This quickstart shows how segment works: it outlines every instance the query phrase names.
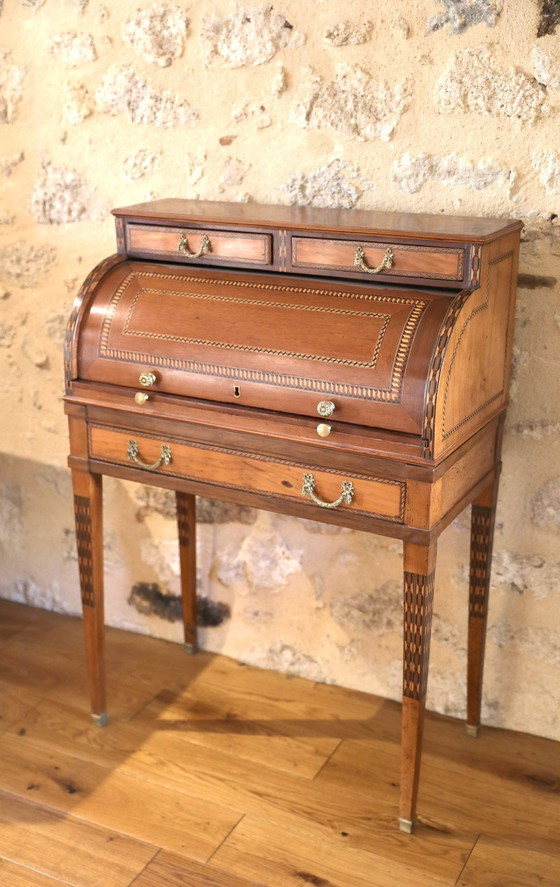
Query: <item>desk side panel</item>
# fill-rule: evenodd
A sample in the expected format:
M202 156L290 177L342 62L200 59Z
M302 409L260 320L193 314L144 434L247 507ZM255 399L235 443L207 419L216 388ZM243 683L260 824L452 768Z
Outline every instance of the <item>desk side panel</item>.
M438 459L454 449L507 406L510 376L519 248L519 234L515 232L488 245L483 249L480 287L461 299L445 346L443 358L427 391L425 429L427 458Z

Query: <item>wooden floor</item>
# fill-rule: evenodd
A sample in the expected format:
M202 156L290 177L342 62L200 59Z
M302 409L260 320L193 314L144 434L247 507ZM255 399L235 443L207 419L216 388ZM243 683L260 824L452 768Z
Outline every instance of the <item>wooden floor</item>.
M478 739L468 739L460 722L432 715L427 723L417 831L411 838L398 831L399 705L375 697L258 670L207 653L189 657L180 646L108 629L110 724L102 729L89 724L80 621L0 600L0 886L5 887L180 887L437 887L444 884L465 887L557 887L560 883L560 749L551 741L487 728Z

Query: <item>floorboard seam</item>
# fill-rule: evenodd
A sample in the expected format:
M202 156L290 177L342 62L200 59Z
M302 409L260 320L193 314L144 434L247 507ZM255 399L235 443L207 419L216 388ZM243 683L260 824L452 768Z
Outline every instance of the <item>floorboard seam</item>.
M219 851L229 839L233 833L243 821L248 814L244 813L235 824L224 837L219 844L210 855L206 861L206 865L212 865L212 860Z
M461 878L469 862L478 842L480 838L482 833L478 833L470 850L464 864L461 869L459 873L455 882L454 887L458 887Z
M134 877L132 881L129 883L128 887L134 887L134 885L138 880L146 871L156 860L161 853L163 848L159 847L160 848L156 848L156 851L153 856L142 868Z
M329 763L334 755L338 750L341 746L344 741L345 740L341 739L336 746L330 753L326 758L323 763L319 769L314 775L311 780L312 781L316 780L325 768Z

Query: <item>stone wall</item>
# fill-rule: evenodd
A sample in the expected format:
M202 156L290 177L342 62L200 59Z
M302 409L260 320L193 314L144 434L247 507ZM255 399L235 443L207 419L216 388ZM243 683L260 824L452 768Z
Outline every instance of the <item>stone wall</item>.
M0 458L0 593L6 597L74 614L80 610L64 416L62 350L65 323L79 283L94 264L115 249L110 207L166 196L518 217L525 222L515 344L515 359L495 553L483 717L490 723L560 738L560 417L558 380L560 369L560 227L557 216L560 199L560 4L554 0L378 0L296 0L196 3L78 0L6 0L0 7L0 359L2 368ZM249 662L398 698L400 694L400 545L384 538L209 502L200 502L199 579L203 616L202 645ZM168 494L111 480L106 481L107 616L109 623L179 641L177 557L173 504ZM463 515L441 536L429 706L454 715L464 713L468 518Z

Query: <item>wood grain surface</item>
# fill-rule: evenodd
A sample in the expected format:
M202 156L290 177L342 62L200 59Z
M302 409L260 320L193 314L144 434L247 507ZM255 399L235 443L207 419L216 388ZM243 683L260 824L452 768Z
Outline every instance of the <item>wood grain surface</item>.
M420 816L413 837L394 830L398 798L400 705L361 693L259 670L210 654L186 656L182 646L108 629L109 694L129 701L114 708L111 723L102 729L88 725L84 703L85 672L81 621L0 600L3 647L0 674L0 881L8 887L275 887L441 887L556 887L560 870L560 825L558 745L538 737L483 728L477 741L465 736L462 722L427 713Z

